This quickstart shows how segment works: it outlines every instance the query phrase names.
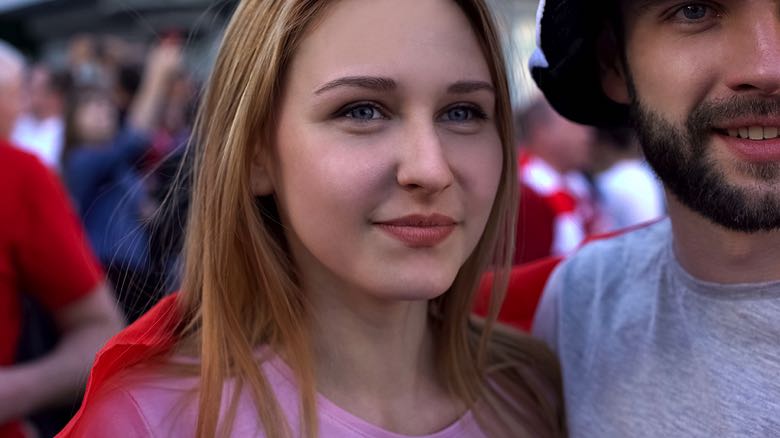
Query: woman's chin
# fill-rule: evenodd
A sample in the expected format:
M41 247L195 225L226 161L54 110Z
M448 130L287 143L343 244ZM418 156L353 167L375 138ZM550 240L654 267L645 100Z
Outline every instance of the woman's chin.
M428 275L409 277L401 277L383 287L378 288L377 293L388 300L407 301L426 301L437 298L447 292L454 282L455 275L445 275L439 276L428 274Z

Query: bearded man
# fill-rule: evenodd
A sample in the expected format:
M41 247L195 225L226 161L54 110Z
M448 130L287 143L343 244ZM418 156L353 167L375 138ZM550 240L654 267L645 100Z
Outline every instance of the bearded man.
M562 363L569 427L572 437L737 437L780 436L780 144L780 3L776 0L727 0L695 2L656 0L624 0L599 2L548 0L540 5L539 49L530 62L534 78L557 111L576 122L603 127L632 125L637 130L646 158L665 185L669 218L621 236L589 244L557 268L549 281L535 319L534 332L558 352Z

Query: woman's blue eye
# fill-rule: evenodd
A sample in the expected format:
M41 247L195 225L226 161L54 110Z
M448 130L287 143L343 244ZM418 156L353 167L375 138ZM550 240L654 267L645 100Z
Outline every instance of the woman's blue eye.
M448 116L449 120L454 121L463 121L470 120L473 115L470 109L464 108L453 108L448 111Z
M355 119L361 121L365 121L382 118L382 116L379 110L373 106L364 104L364 105L353 106L353 107L346 109L343 113L345 117Z
M453 122L465 122L470 121L476 118L482 119L487 118L485 114L476 108L472 108L467 106L457 106L449 109L445 112L445 120Z

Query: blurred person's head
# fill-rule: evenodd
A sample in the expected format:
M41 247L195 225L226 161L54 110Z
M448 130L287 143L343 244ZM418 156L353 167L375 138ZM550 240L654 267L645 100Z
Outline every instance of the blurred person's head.
M110 142L116 134L118 127L116 106L109 91L98 87L82 87L73 89L68 99L66 114L65 153L75 147L85 146L90 147L101 147Z
M129 43L124 39L115 35L104 35L95 43L95 57L98 62L105 67L112 69L124 64L131 62L131 54L132 50Z
M106 80L97 59L97 46L94 37L90 35L77 35L71 39L68 48L68 68L72 75L74 83L78 86L106 86Z
M16 49L4 41L0 40L0 139L8 139L18 117L23 109L24 95L24 85L25 59Z
M83 34L74 36L70 41L68 48L68 61L71 67L73 67L88 63L94 62L97 52L96 42L91 35Z
M596 136L595 134L596 143L605 147L621 152L632 152L637 151L637 138L634 130L628 127L615 127L613 128L600 128L596 130Z
M65 101L70 85L70 75L66 72L54 72L49 67L40 64L33 67L30 73L28 86L29 102L29 111L36 118L40 120L55 116L59 116L63 114L65 105Z
M596 130L595 139L593 143L593 153L592 166L591 170L595 172L600 172L609 168L619 161L627 159L638 158L641 154L638 141L634 130L628 127L616 127L612 128L600 128Z
M592 143L594 134L592 128L572 122L558 114L545 100L540 98L533 102L520 116L520 129L522 137L522 145L560 172L564 173L571 171L587 169L590 164Z

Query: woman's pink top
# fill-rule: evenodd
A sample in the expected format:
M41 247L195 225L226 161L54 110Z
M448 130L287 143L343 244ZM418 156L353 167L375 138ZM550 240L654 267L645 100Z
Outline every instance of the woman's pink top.
M191 437L195 435L197 419L197 377L178 377L164 376L151 369L145 370L136 368L117 376L109 388L105 388L84 410L74 436L119 438L132 437ZM339 407L321 395L317 394L319 433L320 438L402 438L406 436L384 430L361 419ZM280 358L274 357L263 363L262 368L287 419L294 436L298 436L299 422L298 418L299 398L292 372ZM264 437L250 392L245 386L242 392L232 430L231 437ZM486 437L469 411L462 418L439 432L424 436L428 438ZM221 413L226 412L232 393L232 382L227 382L223 393Z

